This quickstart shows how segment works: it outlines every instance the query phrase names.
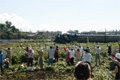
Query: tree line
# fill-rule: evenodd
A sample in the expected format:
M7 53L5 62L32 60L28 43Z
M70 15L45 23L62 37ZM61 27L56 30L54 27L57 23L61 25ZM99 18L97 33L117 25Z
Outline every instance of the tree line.
M7 40L12 39L19 39L24 38L25 39L29 39L31 37L29 37L24 33L22 32L13 25L12 24L10 21L6 21L5 24L1 24L0 22L0 39L9 39Z

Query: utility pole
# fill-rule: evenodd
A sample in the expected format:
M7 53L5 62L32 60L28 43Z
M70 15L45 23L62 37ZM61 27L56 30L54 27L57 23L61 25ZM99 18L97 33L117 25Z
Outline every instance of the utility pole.
M104 33L105 42L104 40L105 44L107 42L106 39L106 28L105 31L105 35Z

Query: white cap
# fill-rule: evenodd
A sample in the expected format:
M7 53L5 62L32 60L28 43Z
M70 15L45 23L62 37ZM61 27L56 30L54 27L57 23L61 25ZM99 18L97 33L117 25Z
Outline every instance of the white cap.
M120 59L120 53L116 53L115 57L119 59Z

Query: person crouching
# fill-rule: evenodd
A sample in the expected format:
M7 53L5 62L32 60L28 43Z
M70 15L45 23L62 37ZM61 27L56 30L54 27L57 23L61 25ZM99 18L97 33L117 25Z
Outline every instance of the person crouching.
M4 64L4 69L3 70L10 68L9 67L9 58L7 58L3 60Z

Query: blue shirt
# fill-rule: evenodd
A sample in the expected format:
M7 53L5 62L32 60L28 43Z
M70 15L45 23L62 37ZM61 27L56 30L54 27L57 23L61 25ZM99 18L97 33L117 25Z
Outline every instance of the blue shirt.
M4 62L3 61L3 50L1 50L2 52L0 54L0 63Z

